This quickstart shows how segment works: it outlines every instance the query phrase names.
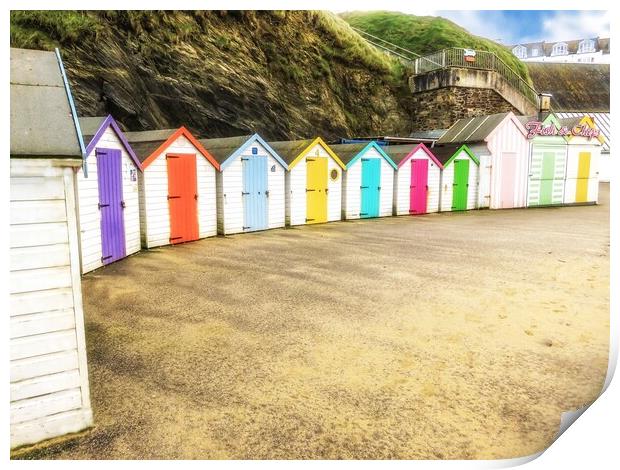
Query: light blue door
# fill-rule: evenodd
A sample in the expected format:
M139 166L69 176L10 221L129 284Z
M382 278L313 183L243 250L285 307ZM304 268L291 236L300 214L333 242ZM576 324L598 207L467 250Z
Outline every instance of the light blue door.
M360 217L364 218L379 217L380 187L380 182L381 160L378 158L372 158L366 159L362 158L362 171L361 194L361 202Z
M268 167L267 156L257 155L250 157L242 157L243 177L243 193L244 219L244 231L250 231L263 230L268 227L268 206L267 202L268 194Z

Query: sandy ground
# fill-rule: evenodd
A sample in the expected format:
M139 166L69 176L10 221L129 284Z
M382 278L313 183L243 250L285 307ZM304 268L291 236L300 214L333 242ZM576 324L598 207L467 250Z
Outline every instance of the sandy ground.
M79 437L36 448L20 457L33 458L139 459L144 458L350 458L371 459L511 458L542 450L552 442L562 413L596 399L606 375L609 327L609 185L602 185L600 206L439 214L338 223L212 239L143 253L87 275L83 282L92 398L96 427Z

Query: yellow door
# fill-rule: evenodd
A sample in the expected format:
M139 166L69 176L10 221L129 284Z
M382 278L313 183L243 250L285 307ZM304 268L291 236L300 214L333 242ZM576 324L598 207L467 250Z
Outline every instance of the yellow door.
M580 152L579 155L577 180L575 202L587 202L588 198L588 186L590 174L590 164L591 156L590 152Z
M310 224L327 222L327 200L328 178L328 157L309 157L306 159L307 179L306 191L307 199L307 211L306 222Z

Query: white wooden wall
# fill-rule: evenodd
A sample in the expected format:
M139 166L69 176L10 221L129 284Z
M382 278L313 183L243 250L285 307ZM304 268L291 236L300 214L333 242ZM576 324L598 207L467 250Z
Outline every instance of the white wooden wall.
M478 203L479 183L479 167L469 156L464 150L462 149L452 162L442 171L441 194L441 212L452 211L453 186L454 178L454 160L469 160L468 190L467 205L467 210L475 209Z
M84 177L84 172L80 170L77 176L79 208L80 242L82 266L82 273L86 273L102 266L101 213L98 207L99 197L96 148L88 156L87 161L88 177ZM140 224L138 180L131 181L130 169L135 170L136 176L139 171L112 128L108 127L96 145L97 148L120 149L122 157L122 169L123 199L126 206L123 211L125 231L126 254L130 255L140 250L141 246L140 235Z
M514 188L514 196L513 201L514 207L526 207L527 203L527 188L529 169L529 142L521 132L515 123L511 120L506 120L489 140L487 144L492 156L490 186L490 209L501 209L502 153L507 152L514 152L517 156L517 162L515 175L513 175L515 181Z
M150 248L170 244L170 218L168 200L168 181L166 153L177 153L196 154L198 201L198 216L199 238L217 235L216 188L216 170L211 164L194 146L188 139L181 135L145 169L143 174L139 175L140 189L142 193L143 201L140 212L143 247Z
M396 178L395 201L395 211L396 215L410 215L410 209L411 164L411 159L424 159L429 160L428 173L428 186L427 213L439 212L440 194L441 170L437 165L428 155L423 149L417 149L415 153L404 162L398 169Z
M300 225L306 223L307 211L307 195L306 190L307 186L306 157L304 157L291 171L287 172L287 223L290 225ZM342 169L325 149L321 144L316 144L307 154L308 157L324 157L328 158L328 172L327 176L328 184L328 221L334 221L341 220L342 208ZM334 182L329 176L333 168L339 172L339 178Z
M588 184L588 191L587 198L588 202L598 202L598 198L599 180L598 176L599 172L599 161L601 153L601 146L588 141L584 138L578 137L571 139L567 147L567 155L566 182L564 192L564 204L575 204L578 170L579 152L591 152L590 171L590 176Z
M76 432L93 424L89 393L80 276L74 169L65 165L72 162L47 159L10 159L10 180L10 397L11 448L72 432ZM78 166L82 161L72 161Z
M242 194L243 184L243 173L241 157L252 158L252 147L258 147L258 155L268 155L268 185L269 189L268 206L268 229L285 226L285 170L280 164L258 141L247 147L244 152L232 161L218 176L218 232L222 234L231 234L243 232L244 215ZM270 170L275 165L275 172Z
M488 154L475 153L479 160L479 175L478 198L477 208L489 208L490 204L490 186L492 163L492 156Z
M394 169L381 155L375 148L369 148L353 165L344 172L344 178L343 183L345 187L343 195L343 219L355 219L360 218L361 200L361 189L362 163L361 158L379 158L381 161L381 182L379 216L391 216L393 212L394 184Z

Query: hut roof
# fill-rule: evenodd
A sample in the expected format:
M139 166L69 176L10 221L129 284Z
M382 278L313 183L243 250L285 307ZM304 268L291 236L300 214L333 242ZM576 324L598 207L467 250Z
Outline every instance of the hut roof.
M610 153L611 138L610 113L565 113L561 112L556 114L560 119L564 118L568 118L572 117L581 120L584 114L589 116L593 119L596 126L600 129L605 141L602 148L602 152L606 153Z
M220 165L252 137L252 135L245 135L241 136L231 137L226 138L200 139L199 141L203 146L216 160Z
M459 119L447 132L437 140L437 144L444 144L457 142L460 143L483 142L488 135L504 120L509 113L497 113L497 114L481 116L470 118Z
M82 152L75 122L73 118L59 63L56 54L52 52L10 48L10 156L33 157L82 158Z
M106 120L107 116L99 116L95 117L79 117L80 129L85 143L89 142L100 128L104 121Z
M347 165L363 150L369 145L369 142L360 142L362 143L340 144L332 145L331 147L333 151L337 154L345 165Z
M432 152L436 157L439 162L444 166L457 151L462 145L460 144L447 144L445 145L440 145L433 147Z
M166 129L162 130L143 131L133 132L128 132L124 134L130 144L139 160L143 163L147 158L165 142L178 130L176 129Z
M413 144L390 145L385 147L386 153L391 157L394 162L398 165L416 148L418 147L419 143L411 143Z
M285 162L289 165L309 146L317 139L302 139L304 140L285 141L281 141L269 142L269 144L282 158Z

